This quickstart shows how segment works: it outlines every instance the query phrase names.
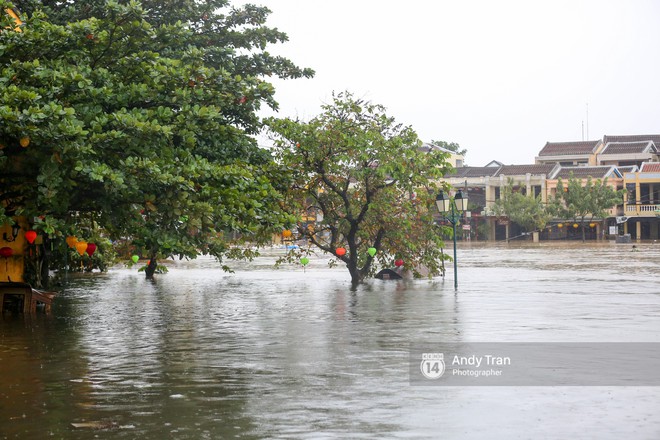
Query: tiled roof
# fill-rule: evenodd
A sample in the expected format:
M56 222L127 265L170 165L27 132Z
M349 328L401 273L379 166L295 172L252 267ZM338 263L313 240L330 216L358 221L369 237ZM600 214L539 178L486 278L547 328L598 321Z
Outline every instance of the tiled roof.
M599 153L604 155L611 154L639 154L651 151L653 152L657 151L652 141L648 140L647 141L627 142L611 142L607 143L604 149Z
M585 178L589 177L601 179L610 176L614 170L614 166L577 166L575 167L562 167L551 177L554 179L560 178L564 179L568 179L572 176L576 178Z
M632 165L630 166L617 166L617 169L621 174L626 173L636 172L637 171L637 167L636 165Z
M642 164L640 171L645 172L660 172L660 162L646 162Z
M547 142L543 149L539 152L539 156L555 156L578 155L587 155L592 154L600 141L581 141L577 142Z
M653 135L619 135L611 136L605 135L603 138L603 142L606 144L612 142L630 142L649 141L653 141L655 145L660 145L660 134Z
M455 172L446 175L445 177L463 178L474 177L478 177L493 176L497 172L499 168L495 167L473 167L468 166L464 167L460 167L456 168Z
M556 164L531 164L527 165L505 165L499 168L495 176L504 175L509 176L531 174L535 175L539 175L544 174L549 175L552 170L556 167Z

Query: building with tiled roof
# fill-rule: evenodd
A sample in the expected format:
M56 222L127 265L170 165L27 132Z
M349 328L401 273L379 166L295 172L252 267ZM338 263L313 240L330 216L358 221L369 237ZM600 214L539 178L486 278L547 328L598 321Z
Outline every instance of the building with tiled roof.
M548 176L553 170L559 166L559 165L553 163L551 164L538 164L516 165L505 165L499 168L494 177L505 176L521 176L529 174L534 175L541 175Z
M603 139L603 143L606 144L612 142L628 142L651 141L656 145L660 145L660 134L653 134L651 135L604 135Z
M597 164L605 164L625 166L632 165L640 166L643 162L650 161L657 161L659 151L653 140L643 140L639 141L611 142L606 143L601 151L597 155Z
M541 150L535 160L537 164L559 163L563 165L576 165L583 164L596 165L595 156L602 144L602 141L598 140L594 141L553 142L547 142Z
M566 167L562 166L553 172L549 177L549 179L570 179L571 177L579 179L585 179L589 177L593 179L618 178L622 177L615 166L574 166Z
M660 173L660 162L646 162L644 163L643 163L640 169L641 172L647 172Z

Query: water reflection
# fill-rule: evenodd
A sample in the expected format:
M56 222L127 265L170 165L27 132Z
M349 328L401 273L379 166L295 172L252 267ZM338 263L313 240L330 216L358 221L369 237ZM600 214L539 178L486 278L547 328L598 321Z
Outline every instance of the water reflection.
M646 245L633 253L620 245L527 245L489 246L477 244L459 250L460 289L455 293L452 280L374 281L352 292L346 270L326 268L322 259L313 260L304 272L294 266L272 271L273 255L248 264L236 264L236 274L224 274L211 259L177 263L155 283L146 282L138 272L120 268L99 276L74 278L55 303L53 317L4 318L0 343L0 438L122 438L438 438L440 431L443 438L616 438L628 432L635 438L657 438L660 433L660 398L654 388L472 388L410 387L408 373L408 348L411 342L431 341L660 341L660 246Z

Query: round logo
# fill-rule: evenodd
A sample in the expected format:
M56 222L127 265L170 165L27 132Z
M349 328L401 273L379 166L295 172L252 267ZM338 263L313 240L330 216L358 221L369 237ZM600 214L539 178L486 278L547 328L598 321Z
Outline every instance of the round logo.
M428 379L438 379L444 374L445 370L444 358L443 353L422 353L422 361L420 365L420 369L423 375Z

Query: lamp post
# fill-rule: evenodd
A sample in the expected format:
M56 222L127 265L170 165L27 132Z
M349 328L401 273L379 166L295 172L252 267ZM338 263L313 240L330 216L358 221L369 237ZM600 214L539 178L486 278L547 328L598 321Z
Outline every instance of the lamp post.
M438 210L441 215L452 224L453 230L453 247L454 269L454 286L456 290L458 288L457 271L457 260L456 237L456 225L460 219L463 211L465 211L467 207L468 201L467 195L463 196L462 190L458 190L453 199L445 195L443 191L440 191L436 198L436 205Z

